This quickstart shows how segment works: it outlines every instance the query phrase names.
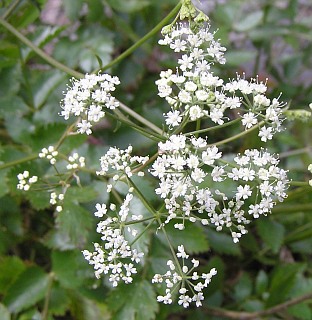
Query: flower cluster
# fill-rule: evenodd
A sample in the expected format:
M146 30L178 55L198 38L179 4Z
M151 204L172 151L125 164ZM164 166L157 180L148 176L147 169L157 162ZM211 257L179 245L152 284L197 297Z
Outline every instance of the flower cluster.
M52 165L54 165L56 162L56 158L58 154L58 151L52 146L47 147L49 148L43 148L39 154L39 158L45 158L49 160Z
M248 81L239 76L226 84L210 70L213 62L225 64L224 54L225 48L221 46L219 42L214 40L214 34L209 32L209 27L203 27L196 33L188 26L179 24L158 43L166 45L176 52L183 55L177 60L179 67L175 73L171 70L160 72L160 79L156 81L160 97L165 98L172 108L165 116L167 125L171 128L178 126L185 121L195 121L201 119L208 118L214 123L221 125L230 119L230 115L226 110L238 109L242 124L247 130L254 126L266 124L259 130L259 136L263 142L271 139L274 133L281 131L281 124L283 120L282 109L285 105L277 99L270 100L264 95L267 89L266 84L257 78Z
M56 192L52 192L50 195L50 204L54 205L58 205L56 207L56 211L59 212L61 212L63 209L62 205L61 205L64 199L64 193L57 194Z
M167 263L169 270L164 274L155 274L152 280L152 283L160 284L164 283L166 287L165 291L165 295L159 295L156 300L165 304L171 304L173 296L177 294L179 295L178 300L178 304L186 308L190 305L191 302L195 302L196 306L198 307L202 306L202 301L204 298L203 289L207 287L210 282L212 277L218 273L215 268L211 269L209 273L204 273L200 275L195 270L199 265L199 260L193 259L191 261L191 267L188 266L189 261L189 257L186 253L183 245L178 246L178 251L175 262L168 260ZM179 262L177 266L178 259L182 259L182 267Z
M65 167L69 170L76 170L76 169L85 167L85 158L81 156L76 152L74 153L68 157L68 162L69 162L67 166Z
M149 159L148 155L144 157L140 156L132 156L132 151L133 149L131 145L127 149L121 150L115 147L111 147L104 156L103 155L100 159L101 170L96 172L98 173L96 174L105 176L108 174L112 175L114 181L118 180L124 176L131 178L134 172L139 176L144 176L144 172L139 169L140 166L145 164ZM111 189L112 185L109 185L108 189Z
M94 253L84 249L83 254L85 258L94 268L96 277L100 278L101 274L109 274L109 280L115 288L121 280L127 284L133 281L132 275L138 273L134 263L138 264L141 260L144 254L143 253L131 248L125 236L125 232L130 230L125 230L125 224L129 218L134 220L138 217L129 216L130 211L129 207L134 195L128 192L118 212L115 204L110 204L108 208L105 204L97 204L95 215L97 217L105 217L105 220L99 222L97 226L97 232L101 235L101 239L103 242L103 247L98 243L94 243ZM116 214L112 217L107 215L109 210Z
M98 74L88 74L82 79L78 80L73 78L71 81L72 85L66 92L61 105L62 110L60 114L62 116L67 120L71 114L80 118L79 122L77 123L78 133L85 133L89 135L92 133L92 124L97 122L105 116L105 112L103 111L103 107L113 110L119 106L119 102L110 93L115 90L116 85L120 84L118 77L100 73Z
M184 229L185 219L194 222L199 220L204 225L210 224L215 226L219 232L225 227L230 228L234 242L238 241L242 234L246 233L245 225L251 222L245 216L257 218L261 215L270 213L276 200L281 201L287 196L285 191L288 186L286 171L277 166L279 162L278 158L264 150L247 150L242 154L238 154L234 159L234 164L228 162L222 158L222 154L216 146L208 146L206 141L202 138L188 138L182 135L172 135L168 141L159 143L159 154L150 171L152 175L159 178L159 186L155 191L164 200L168 215L165 224L178 217L181 222L174 225L178 229ZM226 185L233 185L234 190L226 194L220 191Z
M24 190L24 191L28 191L30 188L30 186L38 181L38 177L36 176L29 177L29 171L24 171L23 173L19 173L17 176L18 180L17 189Z

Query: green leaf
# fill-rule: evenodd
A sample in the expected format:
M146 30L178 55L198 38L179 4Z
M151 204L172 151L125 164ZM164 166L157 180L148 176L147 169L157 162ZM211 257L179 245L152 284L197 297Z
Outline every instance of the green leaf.
M59 230L52 230L46 234L42 241L48 248L60 250L62 251L71 250L75 249L76 247L75 243L71 240L68 234Z
M208 297L217 292L218 290L222 290L223 286L224 286L225 270L225 265L221 258L217 257L213 257L213 258L209 260L208 264L202 267L200 264L200 272L203 273L208 273L214 267L217 271L217 275L216 275L212 278L212 282L208 285L207 293L205 293L205 297Z
M9 188L7 184L7 180L6 177L8 170L1 170L0 173L0 198L4 196L7 192L8 194Z
M156 301L156 296L152 286L148 281L144 280L134 279L134 283L129 285L120 285L113 291L109 297L107 302L110 308L114 312L112 319L115 320L150 320L155 319L155 314L158 310L158 305Z
M295 305L288 308L287 311L289 314L293 316L297 319L308 320L312 319L312 311L310 306L306 303L302 303Z
M242 301L247 298L251 294L252 290L252 282L250 277L247 273L243 273L238 282L235 286L234 289L234 294L236 301Z
M255 286L256 293L260 296L268 289L268 282L269 282L267 274L262 270L260 270L258 274L257 274Z
M63 287L68 288L77 288L83 283L84 277L80 276L83 274L83 269L88 270L88 265L84 259L82 253L79 251L62 251L64 252L57 251L52 252L52 269L55 274L57 279Z
M253 11L253 12L242 19L238 20L238 22L233 25L235 26L233 26L236 31L242 32L247 31L254 28L261 23L264 14L265 13L261 10L257 11Z
M95 191L93 187L89 186L83 187L76 187L74 186L69 188L65 195L66 199L65 201L69 203L84 203L89 202L95 199L98 195L97 191Z
M2 39L1 38L0 55L0 69L6 67L11 67L17 64L17 62L19 59L19 48L15 44L5 41Z
M272 253L277 253L280 249L283 243L284 239L285 229L283 225L271 219L267 218L262 218L257 220L257 227L259 235L264 243L274 252Z
M288 296L295 284L297 274L302 271L304 265L300 264L296 264L288 264L280 265L276 267L273 273L271 282L269 288L269 297L266 304L267 307L270 307L284 301Z
M10 287L3 301L10 311L14 313L17 313L35 304L44 298L46 291L48 287L49 277L41 268L35 266L29 268L22 272Z
M35 88L34 101L35 108L38 109L46 102L49 96L53 91L64 79L64 74L57 71L52 71L54 72L47 72L42 75L39 80L40 80L40 84Z
M141 10L145 7L149 5L149 1L143 0L126 0L128 1L120 0L109 0L107 1L112 8L118 11L125 12L135 12Z
M50 200L50 195L48 192L40 191L32 191L31 189L25 193L26 198L28 199L33 207L34 208L38 210L45 209L51 207Z
M91 227L92 220L91 218L92 214L88 211L84 209L81 205L70 203L65 199L63 209L57 216L56 220L58 225L60 229L60 232L68 236L73 243L77 246L82 246L85 242L88 234Z
M256 51L236 50L232 50L230 51L225 53L226 62L228 66L235 67L237 67L251 61L255 59L256 55Z
M66 124L60 123L56 123L52 124L37 126L35 131L31 136L27 143L31 147L33 151L38 152L44 147L49 147L47 146L53 145L57 142L65 131L67 127Z
M1 104L0 113L0 117L4 117L9 115L12 116L12 115L21 117L19 116L23 115L28 109L27 106L23 100L18 96L2 96L0 99L0 106Z
M63 0L63 4L65 11L66 14L69 19L73 21L77 21L81 12L83 4L83 0L77 0L73 2L72 0Z
M11 319L10 314L8 310L4 305L0 303L0 320L9 320Z
M166 224L165 228L168 234L170 241L174 248L176 248L180 245L183 244L186 252L190 254L194 254L202 252L206 252L209 248L209 246L203 227L197 225L189 222L185 222L185 229L181 230L174 228L173 222L167 225ZM161 241L165 244L167 244L167 240L161 232L159 232L159 236Z
M110 320L112 319L108 309L107 305L93 300L88 299L75 292L71 292L74 293L70 295L71 301L71 313L74 319L77 320Z
M7 290L13 282L14 282L21 272L23 272L26 268L22 260L21 260L17 257L4 257L0 259L0 293L2 294L6 293Z
M236 256L241 255L241 250L239 246L233 242L232 237L224 233L215 231L215 230L209 228L209 230L207 227L207 232L206 232L209 243L209 244L213 250L214 250L218 253L232 255Z
M49 303L49 313L59 316L64 316L70 305L70 299L67 291L63 288L56 282L54 282L52 287L51 292Z

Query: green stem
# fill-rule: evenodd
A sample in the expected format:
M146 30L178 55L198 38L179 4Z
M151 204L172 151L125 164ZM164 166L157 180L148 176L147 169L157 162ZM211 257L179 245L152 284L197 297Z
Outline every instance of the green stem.
M155 161L154 160L158 157L159 153L157 151L153 156L149 158L149 160L142 165L137 168L136 167L133 171L132 169L132 173L135 173L141 171L147 166L151 163Z
M131 116L157 133L160 135L162 135L162 130L152 123L134 111L124 104L120 102L119 108L124 111Z
M265 122L266 121L262 121L257 125L256 125L249 129L242 132L231 137L217 142L212 144L208 145L209 146L215 145L216 146L220 145L225 144L232 141L242 137L247 134L262 126Z
M242 119L238 118L229 122L224 123L224 124L211 127L203 129L190 132L184 134L187 136L189 136L193 135L207 132L222 128L229 126L238 122Z
M6 11L2 16L3 19L7 19L13 12L18 5L20 4L21 0L16 0L12 2Z
M312 204L308 204L296 204L295 205L289 204L281 204L272 209L272 213L276 215L277 214L284 214L282 215L289 213L307 212L312 210Z
M38 158L38 154L36 153L20 159L11 161L12 162L3 163L5 164L0 165L0 170L5 169L10 167L15 166L22 163L34 160Z
M128 177L127 176L127 180L131 186L132 187L133 187L137 195L143 204L148 210L149 212L155 216L157 216L156 210L152 207L141 192L137 187L135 183Z
M152 225L155 221L155 220L154 216L152 221L150 221L150 222L138 236L129 244L130 246L130 247L143 236L143 235Z
M294 186L309 186L309 183L307 182L295 181L291 181L290 180L289 185Z
M134 225L132 224L142 223L148 221L152 219L153 219L154 221L155 217L149 217L139 220L131 220L124 223L125 226Z
M45 52L35 45L16 29L2 18L0 18L0 25L1 25L14 35L22 42L29 47L38 55L43 59L53 66L60 70L61 70L68 74L77 78L81 78L85 75L72 69L64 65L47 54Z
M143 135L155 141L159 142L164 140L164 138L158 134L153 133L148 131L141 127L137 125L127 118L120 112L117 111L119 110L115 110L115 113L119 116L116 116L111 113L106 113L108 116L116 120L126 124L139 132Z
M146 41L159 31L164 26L179 12L181 5L180 1L169 14L162 20L149 32L145 35L139 40L125 51L116 58L106 65L99 70L103 70L102 71L106 70L110 68L124 59L128 56L144 43Z
M174 260L176 264L176 265L178 268L181 276L183 273L183 272L178 259L174 250L171 243L168 235L165 229L162 225L160 220L158 218L158 223L159 223L164 234L169 246L171 252Z

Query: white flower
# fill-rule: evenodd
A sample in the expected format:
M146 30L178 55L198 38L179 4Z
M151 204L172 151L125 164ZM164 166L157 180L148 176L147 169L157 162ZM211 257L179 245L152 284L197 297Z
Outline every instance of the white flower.
M91 123L86 120L81 120L81 122L77 124L78 129L77 132L82 134L85 133L88 135L90 135L92 132L91 127L92 127Z
M252 112L250 112L243 115L242 123L245 127L247 129L251 128L254 125L258 123L256 122L258 122L256 117L254 113Z
M178 126L179 124L182 120L182 118L179 111L175 110L173 111L169 111L166 115L166 124L169 126Z
M179 100L183 103L187 103L191 102L192 98L189 92L185 91L186 90L181 90L178 95Z
M259 137L261 137L261 141L266 142L267 140L271 140L273 137L273 133L272 135L273 130L272 127L268 127L264 126L260 129L259 133Z
M208 99L209 95L207 91L203 90L197 90L195 93L196 96L199 101L206 101Z
M236 198L237 199L246 199L251 196L252 192L249 185L245 185L244 187L240 185L240 186L237 187Z
M96 207L97 211L93 214L97 217L103 217L107 212L106 204L101 204L97 203L95 207Z

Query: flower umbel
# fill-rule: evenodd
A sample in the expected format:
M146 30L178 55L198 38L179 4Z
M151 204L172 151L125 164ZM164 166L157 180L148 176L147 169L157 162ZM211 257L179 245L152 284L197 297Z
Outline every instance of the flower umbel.
M168 260L167 265L170 269L164 274L155 274L152 280L152 283L160 284L165 283L165 295L159 295L156 300L165 304L171 304L174 296L178 295L178 304L186 308L193 302L198 307L202 306L202 300L204 300L204 295L203 291L209 284L213 276L217 274L216 268L211 269L209 273L198 274L195 270L199 265L199 260L193 259L190 261L189 257L186 253L183 245L178 246L178 252L176 256L175 262ZM176 265L180 260L182 260L182 264Z
M60 114L66 121L72 115L79 117L77 124L78 129L77 132L82 134L85 133L89 136L92 132L92 124L100 121L105 116L105 112L103 109L113 110L119 106L119 102L110 94L115 90L116 85L120 84L118 77L100 73L98 74L88 74L82 79L78 80L73 78L71 81L72 85L68 87L61 105L62 110Z
M287 197L286 191L288 186L287 172L278 167L279 159L264 149L259 151L255 149L247 150L242 154L238 154L234 159L234 164L222 159L222 154L216 146L207 146L207 142L202 138L188 138L182 135L172 135L168 141L159 143L159 154L150 171L152 175L159 178L159 186L155 191L164 201L168 213L165 224L177 218L179 222L174 225L178 229L184 229L185 220L193 222L199 221L204 225L210 224L215 226L217 231L221 231L225 227L230 229L234 242L238 241L242 234L248 233L244 226L249 223L251 217L255 218L270 213L277 200L281 202ZM233 193L224 194L221 190L224 182L230 180L237 186ZM210 181L209 188L203 181Z

